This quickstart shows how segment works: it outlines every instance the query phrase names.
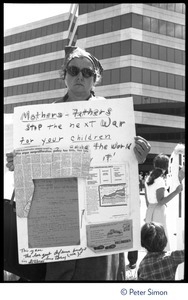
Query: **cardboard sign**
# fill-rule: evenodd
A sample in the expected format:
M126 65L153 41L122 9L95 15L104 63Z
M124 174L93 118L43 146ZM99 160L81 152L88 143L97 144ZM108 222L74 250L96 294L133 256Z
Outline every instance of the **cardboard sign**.
M95 256L106 255L127 250L136 250L140 248L140 226L139 203L138 164L134 152L135 123L132 98L125 99L99 100L62 103L58 104L23 106L15 108L14 115L14 144L15 154L14 161L15 169L14 176L18 232L19 262L24 264L60 261Z

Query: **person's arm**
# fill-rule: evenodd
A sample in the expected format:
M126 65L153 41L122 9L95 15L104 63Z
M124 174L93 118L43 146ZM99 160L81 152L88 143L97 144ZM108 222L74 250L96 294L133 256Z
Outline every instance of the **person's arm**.
M146 186L145 188L145 198L147 208L149 205L149 201L148 200Z
M158 204L163 205L169 202L170 201L176 196L183 190L183 185L181 184L179 185L178 185L176 189L171 193L167 196L166 197L164 196L165 188L160 188L156 190L156 195L158 203Z

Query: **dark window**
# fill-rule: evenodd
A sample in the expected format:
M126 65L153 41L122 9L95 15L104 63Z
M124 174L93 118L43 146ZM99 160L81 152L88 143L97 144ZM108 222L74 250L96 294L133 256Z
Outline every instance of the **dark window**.
M167 74L167 84L168 86L166 87L174 89L175 88L175 84L174 75L172 74Z
M87 37L95 35L95 23L89 23L87 26Z
M178 38L182 39L183 37L182 25L176 24L175 25L175 37Z
M131 81L134 82L138 83L142 83L142 69L134 67L132 67L131 70Z
M97 23L96 21L95 28L95 34L98 35L102 34L103 32L103 27L104 21L98 21ZM79 33L78 36L80 39Z
M179 75L175 75L175 89L182 90L183 90L183 83L182 76Z
M158 26L159 28L158 24L158 20L153 18L151 18L151 32L156 33L158 33Z
M150 70L144 69L143 68L142 82L144 84L150 85L150 79L151 77Z
M130 28L131 26L131 22L132 24L131 20L132 14L128 13L130 14L121 15L120 17L121 21L121 29Z
M143 30L147 31L151 31L151 21L150 17L143 16Z
M120 16L118 16L113 18L112 19L112 31L120 30L121 29L120 24Z
M159 53L158 45L151 44L151 58L156 59L158 59Z
M167 87L166 76L167 78L166 73L163 72L159 72L159 86L162 87Z
M175 9L175 4L173 3L168 3L167 6L168 6L168 10L174 11Z
M170 62L174 62L175 59L174 55L175 57L174 50L173 48L167 48L167 60Z
M151 44L146 42L143 42L143 56L146 57L150 58L151 56Z
M132 26L133 28L142 29L142 25L143 27L142 22L143 24L142 20L142 16L137 14L132 14Z
M102 83L104 85L109 85L111 82L111 70L107 70L103 72L103 76Z
M95 54L94 54L96 58L97 56L97 60L98 58L99 60L103 58L103 57L102 53L103 54L102 50L102 46L96 46L95 49Z
M168 22L167 22L167 35L170 36L174 37L175 32L175 28L174 23Z
M106 58L110 58L111 56L111 44L105 44L107 45L103 45L103 58L105 59Z
M141 56L142 54L142 43L140 41L132 40L132 46L131 50L132 48L131 52L134 56L135 55Z
M47 35L47 27L45 26L44 25L41 29L41 35L43 36Z
M38 89L39 87L39 92L45 91L44 90L44 88L43 81L39 81L39 85Z
M159 59L162 60L166 61L167 59L167 51L166 47L162 46L159 46Z
M144 69L143 70L142 79L142 83L145 84L151 84L151 77L150 70Z
M114 84L119 83L119 75L120 71L119 73L119 68L117 69L112 69L111 74L111 84Z
M120 42L115 42L117 43L113 43L111 44L112 48L112 57L120 56Z
M121 68L120 71L120 83L129 82L131 81L131 68L129 67L123 67L125 68Z
M127 41L122 41L121 44L121 51L120 55L122 56L125 55L129 55L131 52L131 40L125 40Z
M166 21L160 20L159 21L159 33L165 35L166 35L167 30L166 26L167 28L166 24Z
M159 75L158 77L159 73L156 71L151 70L151 85L158 86L159 86L159 81L158 79Z
M87 37L86 36L86 25L82 25L78 27L78 35L79 39Z
M183 63L183 59L182 52L181 50L175 49L175 58L174 62L178 64L182 64Z
M105 20L104 21L104 33L107 33L112 31L112 20L111 19L107 19Z

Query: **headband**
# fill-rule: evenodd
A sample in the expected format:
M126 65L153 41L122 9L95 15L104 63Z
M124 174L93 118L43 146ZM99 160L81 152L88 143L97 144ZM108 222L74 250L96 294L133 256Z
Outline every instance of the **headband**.
M102 73L103 69L98 59L94 56L88 52L76 46L66 46L65 49L65 57L64 61L63 68L66 69L69 63L72 59L81 57L85 57L89 59L93 65L93 66L96 71L98 70L100 74Z

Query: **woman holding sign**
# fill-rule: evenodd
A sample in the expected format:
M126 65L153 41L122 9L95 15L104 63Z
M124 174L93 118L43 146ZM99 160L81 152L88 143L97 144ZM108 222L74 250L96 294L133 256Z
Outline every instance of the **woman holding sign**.
M94 91L94 86L100 82L103 69L98 59L88 52L80 48L71 46L65 48L65 56L64 63L61 70L61 78L64 80L67 87L67 92L65 96L56 102L57 103L61 102L84 101L97 99L106 100L102 97L96 97ZM45 281L94 281L117 280L121 280L125 279L125 268L124 253L115 254L104 256L95 257L51 263L46 264L46 272ZM135 137L135 145L134 150L138 163L143 163L151 147L147 141L141 137ZM13 156L7 153L7 166L9 170L13 170Z

